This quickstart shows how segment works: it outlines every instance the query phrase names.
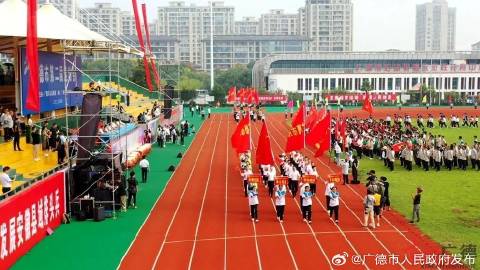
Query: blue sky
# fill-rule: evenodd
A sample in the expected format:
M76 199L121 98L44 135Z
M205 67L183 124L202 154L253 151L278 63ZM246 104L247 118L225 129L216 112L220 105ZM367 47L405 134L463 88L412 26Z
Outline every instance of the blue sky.
M354 51L380 51L390 49L414 50L415 23L415 12L416 4L427 2L426 0L352 0L354 4ZM473 43L480 41L480 17L477 13L480 9L480 0L449 0L449 6L457 8L457 27L456 50L469 50ZM300 0L224 0L225 5L234 6L237 21L246 16L258 16L263 13L267 13L270 9L284 9L289 13L295 13L300 7L304 6L305 1ZM124 10L131 10L131 0L77 0L81 7L91 6L96 2L110 2ZM150 0L137 0L139 4L146 3L149 11L149 19L153 21L156 17L156 7L168 5L168 1ZM209 0L185 0L186 4L208 5Z

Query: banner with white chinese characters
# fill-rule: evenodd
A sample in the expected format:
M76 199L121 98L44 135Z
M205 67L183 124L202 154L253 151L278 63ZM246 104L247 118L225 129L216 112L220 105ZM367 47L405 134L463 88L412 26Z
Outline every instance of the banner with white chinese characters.
M40 101L40 112L44 112L66 108L64 92L66 83L68 91L72 91L77 87L82 88L82 73L77 69L81 68L81 58L70 55L66 56L65 66L68 72L64 72L64 58L63 54L44 52L38 52L39 62L39 77L40 87L39 91ZM28 90L28 83L30 75L29 68L27 63L25 54L26 50L22 47L21 52L21 83L22 105L22 115L32 114L34 113L25 108L26 101ZM79 93L77 94L69 94L67 100L68 106L80 106L82 103L83 95Z
M0 202L0 269L7 269L14 264L17 260L31 249L47 235L47 229L55 229L61 224L63 215L65 212L65 172L61 171L37 183L15 195Z
M361 93L359 94L335 94L327 95L326 98L327 98L329 102L335 102L339 100L342 101L346 102L351 101L351 102L356 101L363 101L365 98L365 94ZM397 94L393 93L370 93L370 99L373 101L379 102L388 101L393 102L397 100Z

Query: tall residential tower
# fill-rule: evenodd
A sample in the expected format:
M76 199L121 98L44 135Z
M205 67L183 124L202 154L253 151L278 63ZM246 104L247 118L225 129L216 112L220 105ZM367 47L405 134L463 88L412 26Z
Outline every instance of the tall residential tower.
M416 12L416 30L415 47L417 51L455 51L456 22L456 8L449 8L446 0L433 0L433 2L417 5Z

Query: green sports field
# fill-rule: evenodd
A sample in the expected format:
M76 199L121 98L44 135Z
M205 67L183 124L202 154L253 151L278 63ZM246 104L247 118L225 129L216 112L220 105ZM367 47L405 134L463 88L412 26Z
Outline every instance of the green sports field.
M360 174L364 180L368 171L372 169L376 171L377 176L385 176L389 179L391 203L393 208L403 214L406 218L411 219L412 207L411 194L415 192L417 186L421 186L424 190L421 207L421 222L417 224L422 231L441 244L453 247L446 249L453 253L458 253L463 245L473 244L480 248L480 210L479 206L480 200L478 193L480 189L480 172L469 169L465 171L456 170L448 171L443 168L440 172L432 171L426 172L415 166L412 172L407 171L401 166L399 161L396 162L394 171L390 172L388 168L383 166L383 162L377 159L370 160L364 157L360 162ZM426 132L444 135L448 143L456 142L461 135L467 144L472 145L474 135L480 136L480 128L454 128L440 129L436 127ZM480 269L479 265L475 269Z

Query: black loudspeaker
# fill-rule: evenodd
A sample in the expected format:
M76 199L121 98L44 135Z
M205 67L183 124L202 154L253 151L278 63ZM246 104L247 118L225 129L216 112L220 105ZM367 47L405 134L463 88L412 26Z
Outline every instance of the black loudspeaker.
M169 119L171 118L171 114L174 96L174 90L173 86L169 85L165 86L164 107L164 117L165 119Z
M89 93L84 95L82 106L82 110L80 120L80 124L78 144L79 144L77 158L77 165L81 165L90 158L90 151L92 151L95 146L96 141L97 129L100 118L100 113L102 109L102 96L98 94L93 93Z
M177 154L177 158L182 158L183 156L184 155L180 152Z
M173 171L175 170L175 166L171 165L168 169L168 171L174 172Z
M97 221L101 221L105 220L105 210L103 206L99 206L94 209L94 220Z
M76 215L76 220L79 221L85 221L86 219L86 212L81 210L79 210Z

